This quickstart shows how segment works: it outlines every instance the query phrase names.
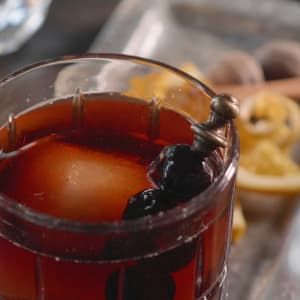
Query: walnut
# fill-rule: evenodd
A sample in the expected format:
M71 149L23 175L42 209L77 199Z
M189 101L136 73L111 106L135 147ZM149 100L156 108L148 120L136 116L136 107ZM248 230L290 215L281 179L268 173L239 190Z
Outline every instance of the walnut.
M226 54L208 71L207 76L209 80L216 84L255 84L260 83L264 81L264 77L263 72L261 67L253 56L242 51L235 50Z
M258 49L255 54L256 57L261 64L264 72L265 78L268 80L287 78L300 76L300 43L295 41L281 40L273 41L266 44Z

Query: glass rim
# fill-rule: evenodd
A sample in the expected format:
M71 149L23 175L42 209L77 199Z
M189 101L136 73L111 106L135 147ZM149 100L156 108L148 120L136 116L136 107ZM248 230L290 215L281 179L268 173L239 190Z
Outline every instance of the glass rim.
M204 191L194 197L182 206L178 206L167 211L154 216L148 216L134 220L124 220L109 222L85 222L60 218L33 209L24 205L1 193L0 194L0 207L12 214L24 220L43 227L70 232L87 233L101 233L105 234L110 233L138 232L150 228L152 229L170 224L186 218L205 207L214 196L234 175L236 170L239 156L239 140L236 129L232 121L229 127L232 134L232 143L229 145L230 149L227 162L223 166L222 170L213 183ZM132 62L137 64L153 66L165 69L176 74L189 82L204 93L211 98L217 94L202 82L181 70L162 62L156 60L129 55L114 53L87 53L78 55L69 55L43 60L33 64L24 67L8 75L0 80L0 88L9 82L25 74L38 69L59 64L73 63L83 61L115 60Z

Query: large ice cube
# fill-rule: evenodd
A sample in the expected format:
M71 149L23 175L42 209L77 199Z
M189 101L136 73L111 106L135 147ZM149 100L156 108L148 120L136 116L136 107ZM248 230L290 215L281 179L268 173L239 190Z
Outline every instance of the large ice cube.
M120 154L104 152L86 147L65 142L61 140L47 137L40 140L20 154L5 171L1 174L0 179L1 190L17 200L33 208L56 216L79 220L96 221L120 219L128 198L132 195L149 186L146 177L146 171L144 166Z

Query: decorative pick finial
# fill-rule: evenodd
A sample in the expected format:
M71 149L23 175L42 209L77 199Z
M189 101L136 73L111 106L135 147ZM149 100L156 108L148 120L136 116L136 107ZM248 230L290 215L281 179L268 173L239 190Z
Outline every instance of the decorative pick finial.
M224 137L222 137L218 131L233 119L237 117L239 113L239 104L237 100L233 97L229 95L225 94L221 94L213 97L211 101L211 112L207 122L193 125L191 127L194 133L194 141L192 146L192 150L202 152L203 154L207 154L213 150L219 147L226 147L227 143Z

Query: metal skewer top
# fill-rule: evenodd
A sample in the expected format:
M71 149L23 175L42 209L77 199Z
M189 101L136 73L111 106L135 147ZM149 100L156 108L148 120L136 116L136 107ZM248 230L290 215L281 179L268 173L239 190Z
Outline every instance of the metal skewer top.
M229 95L225 94L221 94L213 97L210 104L211 112L207 121L208 122L191 125L191 127L194 133L194 141L192 145L192 150L202 152L204 155L219 147L226 147L227 143L225 137L221 136L218 131L235 118L239 115L239 104L237 100L233 97Z

